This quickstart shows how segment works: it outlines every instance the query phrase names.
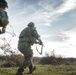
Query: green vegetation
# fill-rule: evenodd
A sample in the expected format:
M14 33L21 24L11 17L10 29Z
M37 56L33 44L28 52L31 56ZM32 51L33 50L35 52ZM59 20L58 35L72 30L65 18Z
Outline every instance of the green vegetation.
M56 66L46 65L37 65L37 67L36 71L35 71L31 74L27 74L28 75L76 75L76 66L74 65L75 66L71 65L65 65L67 66L63 65ZM0 75L15 75L16 71L17 71L17 67L12 67L10 68L0 68ZM29 73L28 72L28 68L26 69L25 69L24 73ZM25 74L25 75L26 75L26 74Z
M36 71L33 72L33 74L25 74L29 72L28 68L25 69L24 74L25 75L76 75L76 58L64 58L61 56L57 57L54 53L53 51L52 55L48 55L45 57L40 58L38 57L34 57L33 59L34 65L35 63L37 67ZM18 65L19 67L22 62L24 58L22 55L11 55L9 56L0 56L0 75L15 75L17 71L18 67Z

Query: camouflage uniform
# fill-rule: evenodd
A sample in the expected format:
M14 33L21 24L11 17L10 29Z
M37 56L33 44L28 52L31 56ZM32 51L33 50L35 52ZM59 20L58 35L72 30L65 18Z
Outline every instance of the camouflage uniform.
M34 67L31 59L32 59L33 54L33 50L31 49L31 45L32 45L37 42L35 41L40 37L38 33L37 32L36 28L34 27L34 23L31 22L27 25L29 26L21 31L23 32L21 32L19 37L18 48L20 52L24 55L24 61L21 65L18 70L18 72L23 72L24 70L24 68L28 67L29 68L31 72L29 73L32 73L32 71L31 71ZM18 75L17 73L16 75Z
M0 0L0 27L2 27L2 30L0 30L0 34L5 33L5 30L8 23L9 23L8 18L7 12L5 10L6 7L8 7L7 2L4 0Z

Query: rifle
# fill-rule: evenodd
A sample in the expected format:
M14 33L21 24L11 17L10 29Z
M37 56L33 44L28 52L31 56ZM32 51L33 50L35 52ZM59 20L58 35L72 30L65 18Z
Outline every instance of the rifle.
M36 49L39 54L42 55L43 51L43 47L44 45L41 39L38 39L38 40L37 44L41 45L41 51L40 53L37 47L37 46L36 44Z

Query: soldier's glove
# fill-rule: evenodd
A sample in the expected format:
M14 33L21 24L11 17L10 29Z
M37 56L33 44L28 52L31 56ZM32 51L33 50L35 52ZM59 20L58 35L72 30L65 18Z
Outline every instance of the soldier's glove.
M0 34L2 34L1 30L0 29Z
M0 29L0 34L6 33L5 32L5 27L3 27L1 31Z
M43 45L43 41L42 43L41 39L38 39L40 45Z
M5 29L7 28L3 27L2 29L2 33L5 33Z

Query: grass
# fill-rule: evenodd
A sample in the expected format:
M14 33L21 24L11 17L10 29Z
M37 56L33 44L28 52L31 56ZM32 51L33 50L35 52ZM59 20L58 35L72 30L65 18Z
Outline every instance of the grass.
M68 66L62 65L58 66L44 65L37 65L37 67L36 71L35 71L31 74L27 74L28 75L76 75L76 66L74 65L66 65ZM10 68L0 68L0 75L15 75L16 72L18 68L16 67L12 67ZM26 68L24 72L25 73L28 73L28 68ZM26 74L25 74L25 75L26 75Z

